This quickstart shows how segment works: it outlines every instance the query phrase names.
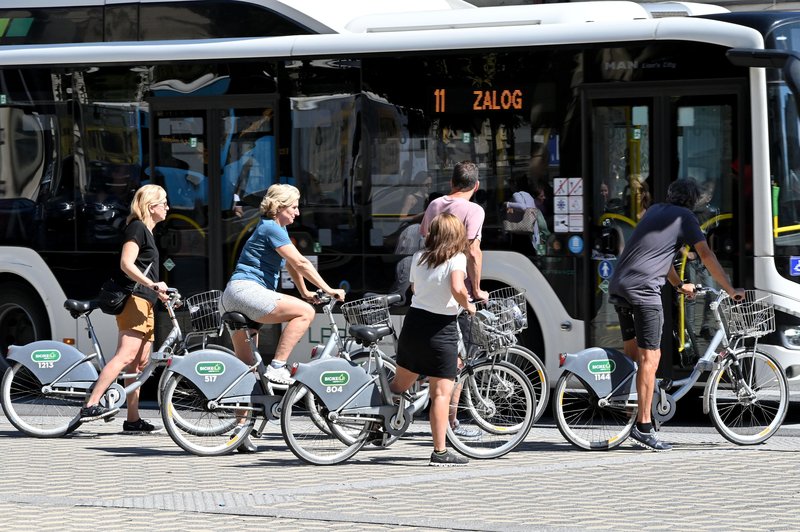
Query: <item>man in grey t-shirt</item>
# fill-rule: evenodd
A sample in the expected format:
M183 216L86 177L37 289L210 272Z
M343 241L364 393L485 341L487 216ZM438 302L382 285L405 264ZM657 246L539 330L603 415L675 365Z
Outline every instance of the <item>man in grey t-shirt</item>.
M671 450L671 445L659 440L652 426L651 413L656 373L661 355L660 346L664 318L660 292L667 280L682 294L692 298L696 286L682 281L673 267L674 257L684 245L692 246L712 276L726 292L738 300L744 299L744 290L734 288L716 257L709 247L695 215L692 211L700 196L699 187L693 179L679 179L670 185L667 195L667 202L651 206L636 227L618 260L609 285L609 292L616 304L626 355L637 361L638 369L636 384L638 400L637 422L630 435L636 444L655 451Z

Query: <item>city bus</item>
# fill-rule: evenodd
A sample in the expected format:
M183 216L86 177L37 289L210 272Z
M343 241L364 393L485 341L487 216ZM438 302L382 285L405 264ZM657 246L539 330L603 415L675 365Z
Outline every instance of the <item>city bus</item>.
M329 284L347 289L349 300L376 293L400 292L404 301L391 309L398 327L410 303L409 256L420 246L418 224L428 200L448 192L454 164L469 159L480 167L480 187L472 200L484 207L482 286L487 290L510 286L526 290L528 326L519 339L542 358L552 379L558 374L558 354L594 345L620 347L619 327L607 296L608 279L627 238L649 203L663 201L670 181L686 177L698 180L706 199L696 208L711 246L735 284L773 295L777 331L760 341L795 382L800 376L800 129L797 102L800 14L788 12L735 13L712 5L675 2L644 4L623 1L482 7L455 0L417 2L249 0L223 2L208 0L0 1L0 349L42 338L73 338L82 349L87 341L62 306L66 298L91 298L118 263L121 231L133 192L144 183L159 183L169 192L170 215L156 230L162 279L187 295L224 287L242 247L259 218L258 204L271 183L292 183L301 190L300 215L288 232L299 249L311 258ZM674 291L664 290L665 328L660 374L670 378L686 371L685 340L671 325L686 320L702 331L703 302L676 301ZM510 202L515 191L534 193L544 220L537 235L506 231ZM326 340L324 320L316 320L296 351L297 358L308 358L312 346ZM111 353L116 329L111 316L98 317ZM680 267L688 277L703 274L689 252ZM267 354L280 329L264 327L261 341ZM280 290L294 291L287 275Z

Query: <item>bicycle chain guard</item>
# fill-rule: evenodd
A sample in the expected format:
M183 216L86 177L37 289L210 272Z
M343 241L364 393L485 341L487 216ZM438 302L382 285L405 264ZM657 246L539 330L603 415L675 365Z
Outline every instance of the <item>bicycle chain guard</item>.
M657 388L653 396L652 417L657 426L670 420L675 415L676 409L676 402L672 395L668 394L662 388Z
M126 393L123 387L118 383L112 383L100 398L99 403L102 406L107 408L122 407L126 397Z
M393 427L393 422L397 414L397 410L393 409L394 413L391 417L387 418L387 422L385 424L385 429L391 436L402 436L407 430L410 425L413 421L414 417L413 407L409 406L405 411L404 416L404 423L402 427L398 428Z

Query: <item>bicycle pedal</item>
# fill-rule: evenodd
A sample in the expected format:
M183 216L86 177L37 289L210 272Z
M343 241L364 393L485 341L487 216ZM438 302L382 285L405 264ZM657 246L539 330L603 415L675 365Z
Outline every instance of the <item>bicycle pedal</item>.
M112 421L115 417L115 416L111 415L113 416L107 416L109 417L102 418L105 423L108 423Z

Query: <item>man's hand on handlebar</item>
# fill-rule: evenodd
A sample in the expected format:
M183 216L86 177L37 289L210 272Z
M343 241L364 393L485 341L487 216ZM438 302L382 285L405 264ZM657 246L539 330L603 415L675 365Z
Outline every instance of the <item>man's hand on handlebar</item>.
M474 295L473 297L473 301L488 301L489 297L489 293L488 292L481 289L478 289Z
M683 283L675 290L680 294L684 295L689 299L694 299L696 292L697 288L695 284L691 283Z
M734 288L734 289L733 293L729 293L729 296L735 301L740 302L738 301L743 301L745 298L745 289L741 288Z

